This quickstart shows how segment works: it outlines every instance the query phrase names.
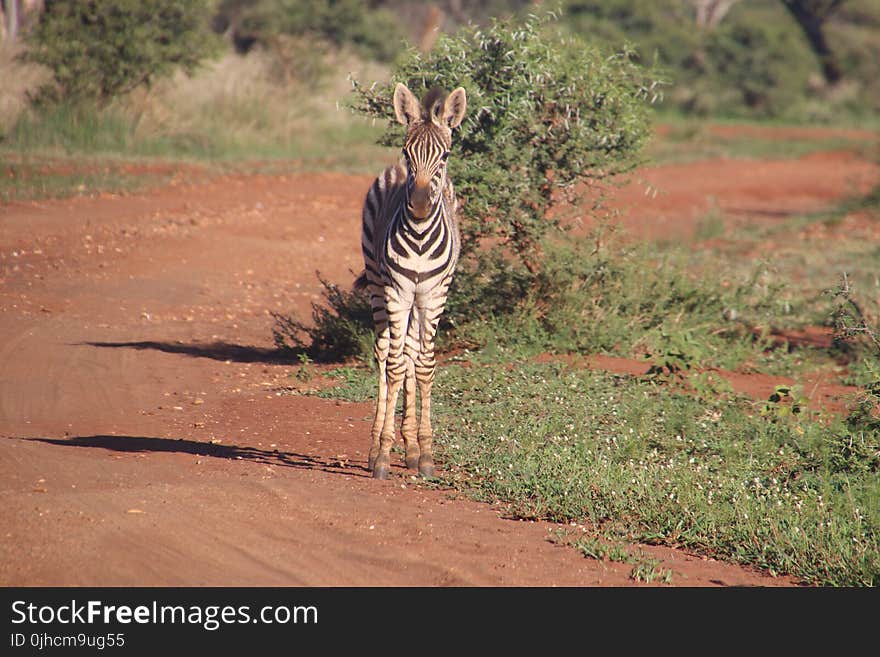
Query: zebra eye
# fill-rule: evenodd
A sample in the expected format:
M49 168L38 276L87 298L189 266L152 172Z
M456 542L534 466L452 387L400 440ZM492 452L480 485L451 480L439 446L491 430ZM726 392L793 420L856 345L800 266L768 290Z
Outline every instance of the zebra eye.
M446 162L450 154L450 152L449 151L445 151L441 156L441 160L442 162Z

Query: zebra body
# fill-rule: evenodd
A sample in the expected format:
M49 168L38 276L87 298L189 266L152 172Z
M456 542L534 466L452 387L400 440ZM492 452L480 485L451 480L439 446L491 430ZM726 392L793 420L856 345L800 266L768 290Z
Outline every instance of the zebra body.
M451 130L461 123L466 106L465 93L460 87L447 96L433 89L420 104L406 87L398 83L394 96L395 115L407 128L401 162L386 169L369 188L363 210L362 247L366 269L358 284L370 292L376 334L375 355L379 372L379 391L371 436L369 466L375 478L387 478L395 430L394 411L399 391L404 389L404 417L402 426L407 467L417 468L424 477L434 475L430 402L435 366L433 341L459 255L460 236L456 220L456 201L452 184L446 175L446 162L451 144ZM419 390L421 413L416 419L416 386Z

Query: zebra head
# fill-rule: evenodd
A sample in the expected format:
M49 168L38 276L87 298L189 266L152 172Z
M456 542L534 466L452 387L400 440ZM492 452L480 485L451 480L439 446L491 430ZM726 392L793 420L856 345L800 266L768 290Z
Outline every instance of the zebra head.
M433 215L433 210L438 207L446 180L446 163L451 147L451 131L462 122L466 107L466 93L460 86L448 95L436 87L426 94L421 104L406 86L399 83L395 88L393 103L397 120L407 127L403 150L407 171L406 199L408 214L416 220L423 220Z

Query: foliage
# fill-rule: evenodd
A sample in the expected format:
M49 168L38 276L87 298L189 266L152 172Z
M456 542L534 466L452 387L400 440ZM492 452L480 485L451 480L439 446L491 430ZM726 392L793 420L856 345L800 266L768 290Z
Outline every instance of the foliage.
M747 276L721 285L712 277L697 277L688 271L680 257L671 254L659 260L649 247L597 247L585 240L571 240L566 243L549 244L541 274L534 280L484 274L479 284L472 284L469 277L482 275L464 267L460 293L450 298L446 317L449 342L477 347L492 344L523 354L549 350L554 352L611 353L643 356L652 361L658 372L670 374L696 366L734 367L767 347L752 329L780 313L778 281L766 282L764 268L758 267Z
M389 120L383 144L401 145L402 129L393 119L392 94L395 82L403 82L419 95L434 86L466 88L469 112L453 139L450 175L463 202L460 210L464 258L481 258L478 246L488 239L511 251L517 267L534 277L539 274L545 237L562 227L562 218L549 212L559 200L571 200L588 185L610 180L638 164L638 154L648 135L647 106L658 85L645 69L633 63L628 51L609 56L581 41L554 33L555 18L551 13L543 18L531 16L522 23L496 21L484 30L474 28L440 38L429 54L410 50L398 61L390 83L365 87L355 82L354 110L369 117ZM494 262L483 261L480 268L485 271Z
M383 61L391 61L401 48L403 41L402 29L392 12L385 9L377 9L359 0L265 0L257 2L253 0L220 0L216 11L215 22L227 29L232 28L238 37L268 45L276 45L280 36L313 37L331 44L336 47L351 46L362 55ZM307 59L309 53L302 53Z
M325 303L312 303L312 320L309 324L278 313L271 313L274 319L273 338L277 347L307 355L311 359L317 361L338 361L353 358L369 359L372 354L372 312L369 299L361 292L347 292L321 278Z
M839 286L834 290L829 292L833 294L834 302L832 313L832 319L835 330L835 340L839 343L851 343L856 342L865 345L875 356L880 357L880 330L874 326L875 319L862 308L862 304L855 299L848 275L844 271Z
M705 52L711 64L713 81L721 88L713 89L717 111L727 107L742 107L755 116L785 116L792 106L800 103L807 90L811 66L815 59L805 47L799 37L787 23L756 19L748 15L723 24L708 37Z
M788 421L803 413L807 405L808 401L805 397L799 395L791 386L784 384L780 384L775 386L774 390L760 409L760 414L772 421Z
M114 97L125 94L142 85L148 86L156 79L169 74L179 67L191 73L202 60L213 52L215 42L208 28L209 4L206 0L183 2L179 0L78 0L69 2L46 2L45 10L28 38L27 59L51 68L54 81L40 89L35 100L41 102L61 100L72 101L94 99L105 103Z
M876 326L880 317L864 309L862 303L856 299L847 274L843 273L840 283L837 288L829 293L833 294L833 306L831 316L835 332L835 342L839 349L851 352L850 357L860 363L863 371L859 394L846 420L855 432L863 428L880 433L880 329ZM880 467L880 448L874 451L875 462Z
M789 18L781 4L773 1L737 3L721 23L713 29L702 29L697 26L692 4L676 0L570 0L563 4L567 15L566 24L574 31L611 44L631 42L642 61L655 61L670 72L672 87L667 97L675 107L690 113L729 116L749 115L766 116L790 116L800 111L807 91L810 73L816 69L816 60L794 22Z

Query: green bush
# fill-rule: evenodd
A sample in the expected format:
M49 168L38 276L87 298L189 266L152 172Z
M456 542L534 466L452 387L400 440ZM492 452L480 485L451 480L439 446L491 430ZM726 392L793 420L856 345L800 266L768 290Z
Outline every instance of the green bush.
M293 355L301 355L315 361L342 361L354 358L367 361L371 358L373 350L372 311L369 299L361 292L347 292L321 278L325 304L312 303L312 323L306 323L286 315L272 313L275 324L273 328L273 339L277 348L288 351Z
M355 82L354 110L369 117L389 120L383 144L398 146L402 143L402 128L393 118L392 95L395 83L403 82L418 94L434 86L466 88L469 111L453 139L450 176L462 201L460 212L464 259L478 260L487 252L477 247L489 238L514 255L516 274L539 275L544 241L564 225L562 217L550 211L561 200L573 201L586 186L608 181L639 164L639 153L649 134L648 103L658 86L647 70L633 62L628 52L611 55L552 29L556 17L549 13L545 18L529 17L524 23L494 21L487 29L470 28L455 35L443 35L429 54L410 50L399 60L389 84L366 87ZM493 261L483 259L481 270L491 276L499 271L487 269Z
M34 100L38 102L96 100L102 103L171 73L178 67L190 72L213 51L214 38L209 29L209 6L206 0L183 1L179 0L72 0L47 2L45 9L33 31L29 34L26 59L46 66L52 71L53 81L40 89Z
M460 278L459 292L450 298L444 318L450 341L476 347L493 344L521 354L548 351L559 353L609 353L647 357L659 365L674 360L687 365L732 368L757 355L766 345L754 335L753 327L780 315L779 284L763 285L763 270L757 267L749 277L721 286L716 278L694 277L680 255L672 254L659 259L649 246L598 248L582 239L548 246L543 269L535 279L497 275L486 285L475 285L469 280L473 273L466 268Z
M550 31L552 19L531 18L521 25L505 22L441 38L433 53L408 52L386 85L363 86L355 82L355 110L372 117L387 119L389 126L381 141L388 146L402 144L401 128L392 117L391 89L398 80L419 91L435 86L466 87L469 112L454 137L449 171L459 197L463 253L442 320L441 343L480 347L489 344L527 350L640 353L665 363L672 354L689 362L732 367L761 349L750 328L775 310L772 290L762 295L754 279L727 289L691 278L678 262L659 262L649 253L602 246L567 233L565 216L553 207L562 201L576 202L580 191L595 191L636 164L648 131L647 100L658 84L626 55L608 55ZM357 313L363 321L354 324L356 300L325 293L327 310L314 316L316 327L304 333L313 345L334 345L326 350L340 356L337 344L351 344L353 355L362 354L362 333L370 328L369 314ZM711 340L695 345L693 336L711 330Z

